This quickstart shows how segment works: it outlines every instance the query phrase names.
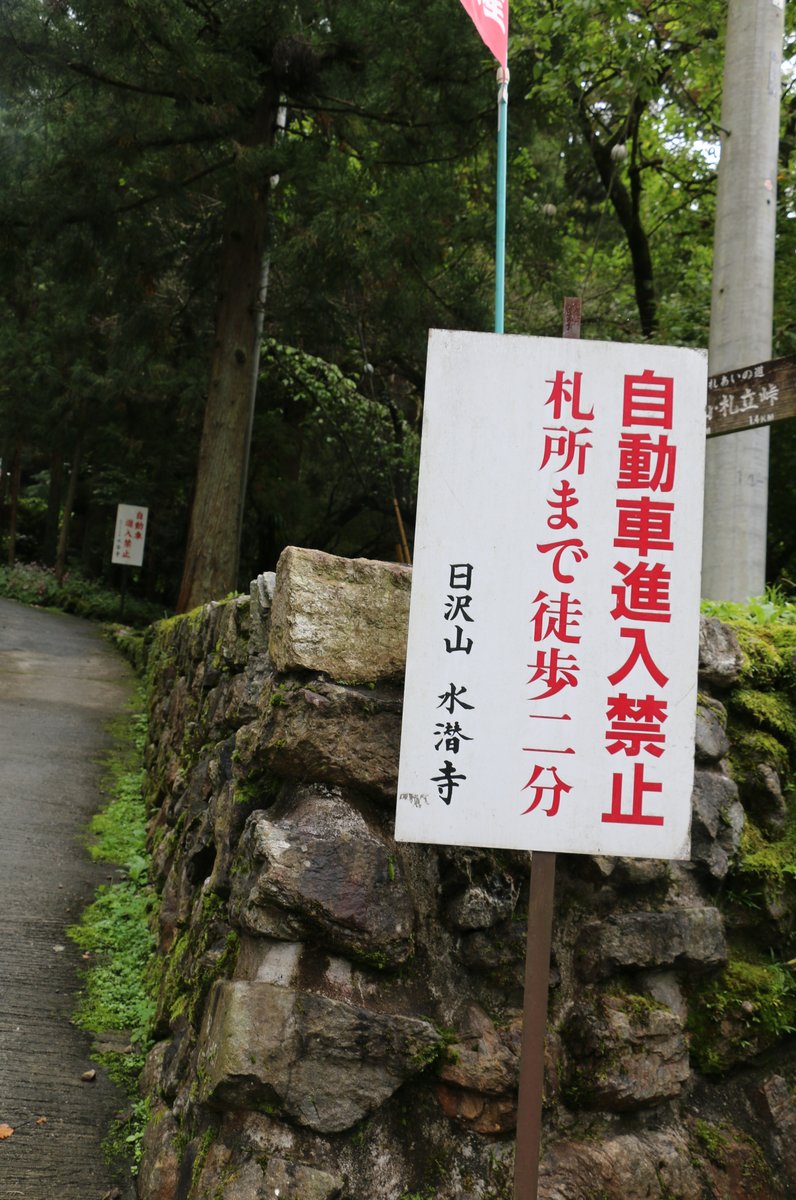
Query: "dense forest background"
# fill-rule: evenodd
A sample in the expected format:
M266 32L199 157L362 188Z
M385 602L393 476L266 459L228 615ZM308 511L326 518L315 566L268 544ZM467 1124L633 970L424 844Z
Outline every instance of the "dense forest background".
M35 561L118 584L110 555L117 502L149 507L147 554L132 587L165 608L190 605L243 586L291 543L354 556L401 557L402 527L411 547L426 338L430 326L490 330L494 286L495 66L457 0L290 0L5 0L0 10L0 528L3 559ZM725 0L511 0L506 332L558 336L564 295L582 296L585 338L707 345ZM786 72L780 159L775 354L796 352L796 98L790 65ZM769 577L796 592L796 422L772 429ZM787 60L796 52L796 20L789 5Z

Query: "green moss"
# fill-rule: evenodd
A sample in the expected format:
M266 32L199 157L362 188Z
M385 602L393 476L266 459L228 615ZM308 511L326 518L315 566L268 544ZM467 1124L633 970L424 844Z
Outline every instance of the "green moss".
M184 1013L193 1024L199 1020L205 1000L213 983L219 978L227 978L233 973L239 950L239 935L233 930L227 930L222 946L214 946L225 909L225 903L215 896L208 904L208 909L200 923L179 936L167 959L161 987L160 1010L171 1020Z
M730 756L730 766L733 777L741 784L761 762L773 767L781 777L787 778L790 769L788 749L772 734L763 730L751 728L732 722L729 733L732 744Z
M696 1143L699 1149L711 1162L720 1167L724 1167L727 1161L728 1137L719 1127L705 1120L699 1119L695 1123L694 1134Z
M709 1074L721 1073L735 1063L775 1043L796 1030L796 987L789 969L781 964L745 961L737 958L732 960L722 972L707 983L693 989L689 1007L689 1024L692 1054L700 1070Z
M159 974L160 1008L171 1018L179 1014L184 1008L184 990L183 986L184 974L184 961L189 948L188 934L184 932L177 939L166 956L160 957L157 964Z
M384 971L388 969L389 964L385 953L381 951L352 948L352 957L358 962L377 971Z
M757 625L744 621L732 624L742 650L744 658L740 681L741 687L770 689L778 684L792 685L796 679L796 672L793 661L793 653L796 648L796 625Z
M226 906L225 902L220 896L215 893L207 891L203 896L202 901L202 915L204 920L209 921L222 916L226 911Z
M764 691L748 688L735 688L730 696L733 710L741 713L752 719L760 727L776 735L792 749L796 748L796 708L790 697L785 693L778 691Z
M762 1200L770 1196L774 1177L760 1145L747 1134L739 1134L744 1148L741 1172L743 1180L753 1186Z
M284 790L287 785L284 778L276 774L266 767L259 767L250 772L245 778L237 780L234 784L233 801L236 804L262 808L270 806Z
M668 1006L650 996L644 994L626 991L618 987L611 987L610 994L619 998L624 1011L637 1027L644 1028L648 1026L653 1012L664 1010L668 1011Z
M753 886L760 883L767 883L780 886L791 881L796 881L796 820L790 819L782 836L774 840L767 839L754 823L748 819L741 836L740 854L735 866L732 883L736 889L739 883Z
M211 1126L202 1134L197 1147L192 1167L190 1187L188 1195L189 1199L193 1196L198 1184L211 1147L217 1133Z
M442 1063L450 1061L448 1046L441 1040L421 1050L410 1059L411 1064L417 1071L433 1071Z

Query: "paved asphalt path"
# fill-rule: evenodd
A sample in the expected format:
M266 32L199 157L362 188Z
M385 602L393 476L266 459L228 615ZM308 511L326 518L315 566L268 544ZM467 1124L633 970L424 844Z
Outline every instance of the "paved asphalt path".
M124 1100L99 1068L95 1083L81 1082L82 1073L92 1068L89 1037L69 1023L77 990L80 953L64 934L108 874L108 865L92 863L82 845L87 821L98 806L99 757L110 743L103 724L123 707L132 687L132 674L125 663L88 622L68 616L43 612L0 599L0 1123L14 1127L13 1135L0 1141L0 1200L102 1200L117 1183L99 1148L112 1117L124 1107Z

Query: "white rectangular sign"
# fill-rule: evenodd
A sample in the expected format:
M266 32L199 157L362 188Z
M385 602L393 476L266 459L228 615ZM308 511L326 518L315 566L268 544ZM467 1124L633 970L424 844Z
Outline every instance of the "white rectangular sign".
M704 352L664 347L432 330L429 343L396 826L401 841L664 858L688 858L693 776L707 365Z
M117 508L117 514L111 563L132 566L142 566L146 532L148 511L146 507L121 504Z

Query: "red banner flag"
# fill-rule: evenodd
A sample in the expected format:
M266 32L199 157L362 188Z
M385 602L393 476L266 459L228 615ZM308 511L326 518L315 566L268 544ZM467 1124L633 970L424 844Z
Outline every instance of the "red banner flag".
M483 41L503 68L507 68L508 14L509 0L461 0L462 4L474 23Z

